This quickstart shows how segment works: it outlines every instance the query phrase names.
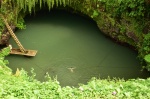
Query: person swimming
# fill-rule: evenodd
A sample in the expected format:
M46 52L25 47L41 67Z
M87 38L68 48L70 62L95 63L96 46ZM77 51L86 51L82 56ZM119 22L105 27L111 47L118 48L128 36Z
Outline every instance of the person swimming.
M73 73L75 68L77 67L69 67L71 68L66 68L68 69Z

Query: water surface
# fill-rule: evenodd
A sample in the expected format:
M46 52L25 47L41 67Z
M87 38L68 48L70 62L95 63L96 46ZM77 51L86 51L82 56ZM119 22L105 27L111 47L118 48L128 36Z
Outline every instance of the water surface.
M29 72L30 72L31 68L34 68L37 75L36 78L41 81L44 81L44 77L47 71L51 77L56 77L56 74L58 80L63 87L67 85L72 86L76 86L80 83L85 83L93 77L107 78L108 76L113 77L118 77L127 79L140 77L145 79L148 75L149 77L148 73L139 71L141 70L139 61L136 57L137 53L130 49L126 47L117 44L113 42L102 34L96 25L93 21L83 17L63 11L54 10L50 12L42 11L34 15L26 17L26 30L19 30L15 33L23 45L26 49L30 49L39 50L36 56L31 58L23 57L25 56L10 55L6 58L10 61L9 67L14 71L18 68L23 68ZM17 46L12 39L10 41L14 48L18 47Z

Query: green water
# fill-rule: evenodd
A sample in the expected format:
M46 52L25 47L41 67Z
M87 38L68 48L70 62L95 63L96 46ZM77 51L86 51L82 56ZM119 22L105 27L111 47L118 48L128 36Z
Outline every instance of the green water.
M130 49L126 47L117 44L113 42L102 34L94 22L86 18L73 14L63 11L54 11L49 12L42 11L34 15L26 17L26 30L17 30L16 34L25 48L28 49L34 49L39 51L36 56L31 58L23 57L25 56L10 55L6 58L10 61L9 67L14 71L18 68L23 68L30 73L31 68L34 68L37 75L36 78L41 81L45 81L44 77L47 71L51 77L56 77L62 86L67 86L65 85L73 86L77 86L79 82L84 84L88 81L93 77L107 78L108 76L113 77L118 77L127 79L140 77L141 78L145 78L150 75L146 72L140 72L141 68L138 59L136 59L137 53ZM10 42L15 49L17 46L11 38Z

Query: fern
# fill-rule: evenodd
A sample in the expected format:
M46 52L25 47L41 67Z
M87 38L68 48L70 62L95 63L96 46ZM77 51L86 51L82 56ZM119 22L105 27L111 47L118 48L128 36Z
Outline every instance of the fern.
M71 0L11 0L12 1L10 2L10 0L4 0L9 4L9 3L13 3L11 4L16 5L13 7L16 7L17 5L18 9L25 11L23 12L26 12L28 10L31 14L32 10L35 10L35 7L38 2L40 7L40 8L43 6L41 5L46 3L48 6L48 8L49 10L55 6L53 5L59 6L60 5L67 6L65 5L70 4Z
M62 5L65 6L71 4L71 0L6 0L4 1L6 2L1 4L1 8L0 13L1 13L5 16L10 16L6 18L8 19L7 20L12 23L16 24L15 25L17 24L18 16L21 10L22 11L25 13L28 11L30 13L34 12L33 11L35 12L36 8L35 8L38 3L39 5L39 7L42 8L42 5L47 5L49 10L51 10L54 6L55 4L56 6L57 7Z
M51 3L52 9L55 3L55 1L53 0L51 0Z
M56 4L57 8L59 4L59 0L55 0Z
M148 55L145 55L144 60L146 61L147 65L146 67L149 72L150 70L150 54L146 54Z
M8 56L10 52L10 48L9 47L5 47L7 48L2 49L0 53L0 58L3 57L7 56L7 54Z
M42 0L39 0L40 6L41 9L42 7Z
M66 6L66 2L67 1L63 0L63 6Z
M50 11L51 8L51 0L47 0L47 4Z

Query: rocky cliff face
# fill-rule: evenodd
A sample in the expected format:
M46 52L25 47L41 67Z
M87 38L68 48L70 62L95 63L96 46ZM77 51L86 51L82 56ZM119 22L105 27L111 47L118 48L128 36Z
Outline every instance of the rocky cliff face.
M85 14L92 18L97 24L101 31L105 34L118 41L127 43L133 46L137 47L137 43L138 45L140 41L141 43L143 39L143 34L148 34L150 31L150 22L146 21L148 20L147 18L143 19L145 17L138 16L138 15L134 17L130 15L129 15L132 10L136 8L136 7L132 9L129 7L126 8L125 12L117 12L116 9L120 10L119 5L118 3L118 9L117 6L117 4L111 4L111 2L109 6L107 2L106 1L108 0L98 0L94 2L90 1L92 0L87 0L83 1L77 0L80 1L78 4L73 4L72 8ZM136 17L142 18L140 19L136 19ZM145 11L144 9L143 7L143 11ZM144 1L143 4L145 4ZM125 14L128 13L130 13L129 14ZM117 13L118 15L116 15ZM103 1L105 2L102 2ZM142 7L142 4L141 5ZM144 26L141 26L142 25Z
M149 56L150 56L150 42L149 44L150 38L150 13L150 5L149 0L135 0L137 1L129 0L125 1L125 0L119 2L118 0L111 0L113 1L105 0L97 0L94 2L90 0L83 0L85 1L76 0L79 2L76 4L72 4L72 8L88 16L94 20L101 31L106 35L110 37L116 41L120 43L124 43L129 44L129 45L134 47L134 49L138 51L139 55L138 56L142 63L146 63L145 62L149 65L145 65L145 69L146 67L149 71L150 69L150 63L149 63L146 61L150 61L150 57L146 57Z

